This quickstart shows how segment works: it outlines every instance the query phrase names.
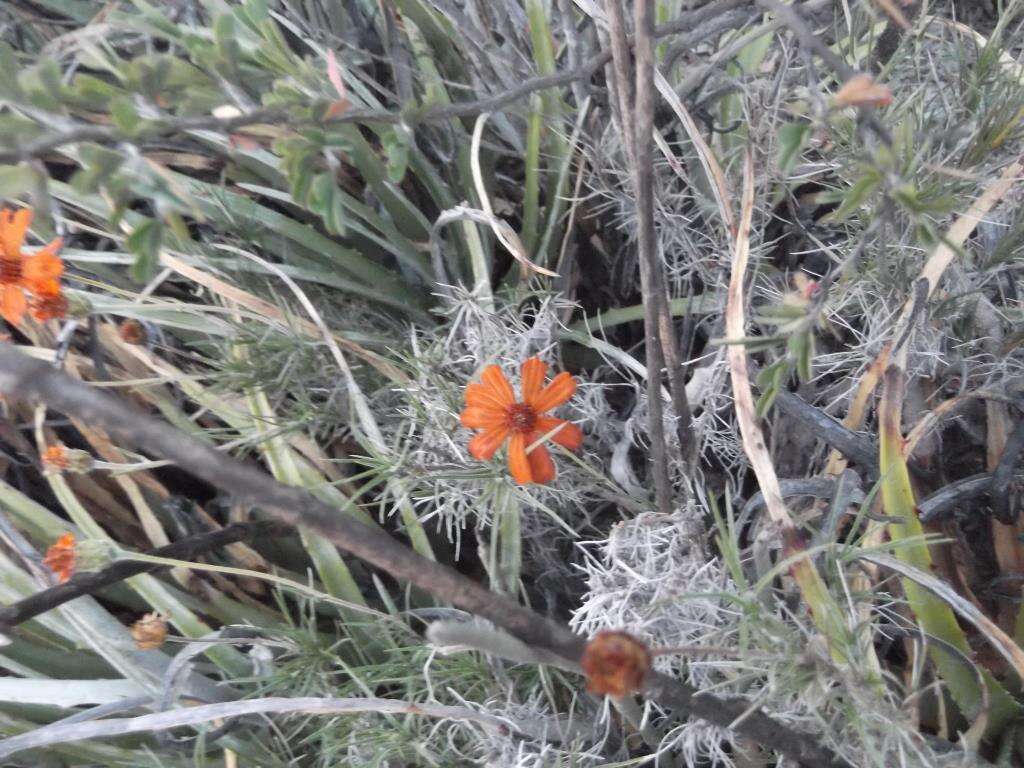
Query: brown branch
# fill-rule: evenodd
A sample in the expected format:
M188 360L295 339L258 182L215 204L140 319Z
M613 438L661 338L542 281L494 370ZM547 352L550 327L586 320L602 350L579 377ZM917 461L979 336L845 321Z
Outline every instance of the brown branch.
M20 624L79 597L90 594L139 574L156 572L169 566L136 561L120 560L96 572L86 572L75 575L67 582L50 587L0 609L0 633L6 632ZM265 521L254 523L236 523L214 531L195 535L162 547L150 550L146 554L170 559L189 560L217 548L265 534L285 531L284 527L278 522Z
M55 410L102 428L114 437L144 451L173 461L181 468L290 525L304 525L355 556L399 579L421 588L454 605L486 619L526 642L556 654L572 663L579 663L585 641L565 626L525 608L504 595L491 592L451 568L425 558L382 531L355 520L301 488L281 485L257 468L234 459L195 438L170 427L118 399L64 375L46 363L31 359L4 343L0 347L0 393L13 400L42 401ZM667 707L681 710L681 716L694 715L810 766L839 766L845 764L809 736L786 727L740 698L725 698L698 691L687 684L659 673L651 673L645 683L645 693Z
M656 237L654 219L654 177L652 155L652 135L654 127L654 66L652 33L653 13L646 0L637 0L635 7L635 83L632 89L628 74L630 66L621 0L607 0L605 6L608 18L622 124L623 142L631 170L636 201L638 254L644 321L647 380L647 402L651 460L657 508L663 514L670 514L673 504L660 391L664 362L659 323L659 283L657 279Z

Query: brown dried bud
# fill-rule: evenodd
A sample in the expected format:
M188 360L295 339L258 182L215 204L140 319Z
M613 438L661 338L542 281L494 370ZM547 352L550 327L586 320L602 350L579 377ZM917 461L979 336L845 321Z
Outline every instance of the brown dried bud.
M141 650L149 650L159 648L164 642L168 633L167 618L159 613L154 612L146 614L132 625L130 631L137 648Z
M853 76L841 87L834 97L834 104L839 107L871 107L886 106L892 102L892 93L886 86L876 84L871 76L867 74L861 73Z
M92 470L94 465L94 459L88 452L76 449L69 449L59 443L48 446L41 455L43 471L44 475L52 475L67 472L78 474L85 474Z
M643 643L628 633L620 631L605 630L600 632L587 644L580 664L587 679L587 688L589 692L620 697L639 691L651 666L651 654Z
M132 318L128 318L121 322L118 328L118 332L122 340L127 344L138 345L145 343L147 336L144 326L137 320Z

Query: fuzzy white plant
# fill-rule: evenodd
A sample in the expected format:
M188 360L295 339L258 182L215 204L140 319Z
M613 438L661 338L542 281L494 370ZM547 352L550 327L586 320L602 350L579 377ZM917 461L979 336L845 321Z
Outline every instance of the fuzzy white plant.
M573 628L589 637L602 629L625 629L655 648L691 647L691 651L656 655L655 666L663 672L682 677L700 688L719 684L731 676L736 662L713 652L717 649L734 647L741 614L726 597L736 589L717 558L707 553L695 504L690 509L669 516L650 512L614 525L607 539L580 543L588 590L572 619ZM727 732L701 721L683 722L664 735L660 749L677 751L689 765L704 759L730 764L724 747L728 742ZM693 647L704 647L708 653L692 652Z

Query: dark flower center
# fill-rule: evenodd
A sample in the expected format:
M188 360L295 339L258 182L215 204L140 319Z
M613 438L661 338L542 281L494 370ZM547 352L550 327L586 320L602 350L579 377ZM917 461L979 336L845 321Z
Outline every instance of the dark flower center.
M20 258L10 258L0 257L0 283L5 284L16 284L20 282L22 278L22 262Z
M533 431L537 417L536 413L532 407L522 403L516 403L508 408L506 419L508 427L513 430L518 432L527 433Z

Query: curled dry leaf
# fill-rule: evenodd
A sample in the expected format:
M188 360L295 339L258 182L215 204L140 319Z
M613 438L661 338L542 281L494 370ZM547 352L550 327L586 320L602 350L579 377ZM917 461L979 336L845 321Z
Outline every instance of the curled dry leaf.
M872 77L867 74L861 73L853 76L841 87L834 97L834 104L838 107L875 107L886 106L892 102L892 94L888 87L875 83Z
M580 662L587 679L587 690L593 693L620 697L639 691L651 666L651 653L642 642L628 633L621 631L606 630L598 633L587 645Z

